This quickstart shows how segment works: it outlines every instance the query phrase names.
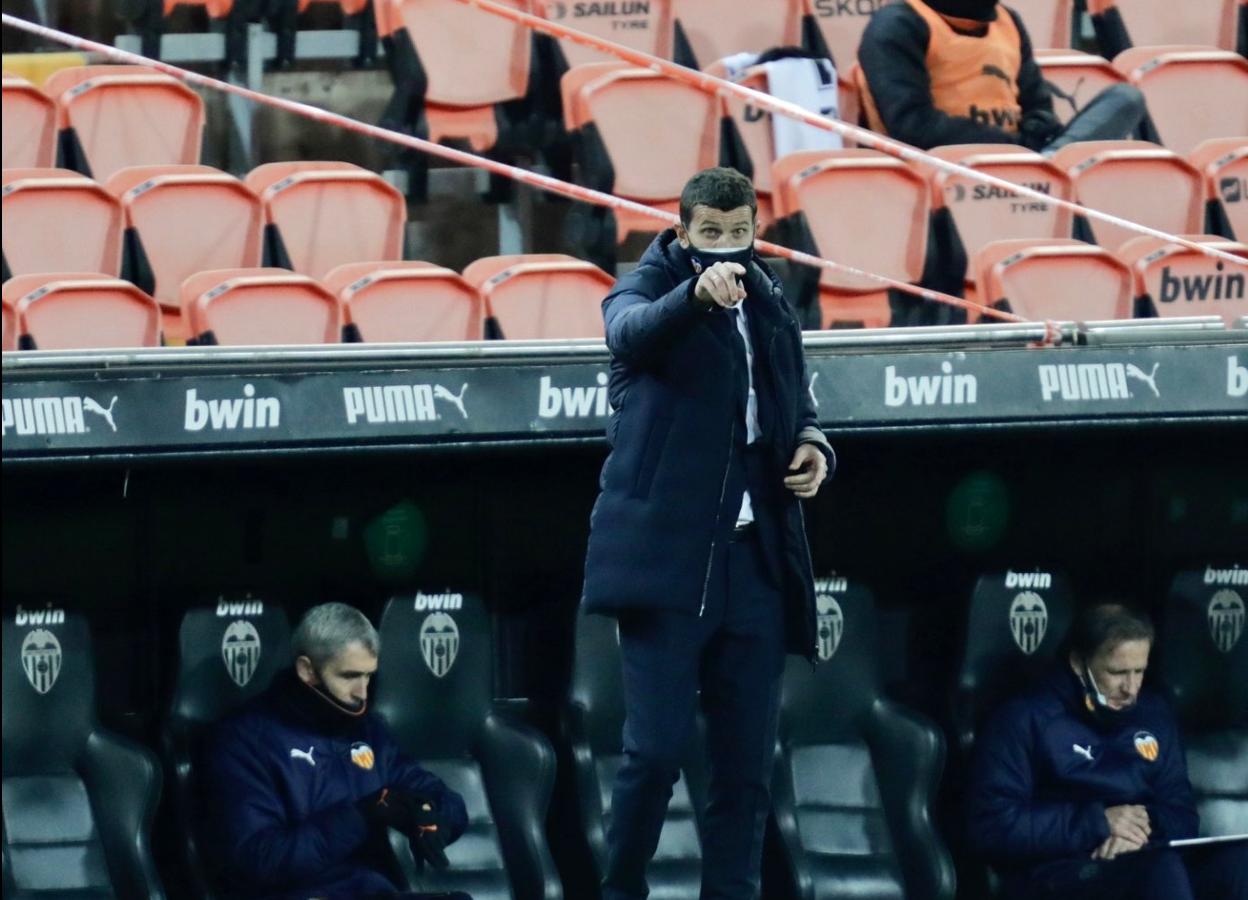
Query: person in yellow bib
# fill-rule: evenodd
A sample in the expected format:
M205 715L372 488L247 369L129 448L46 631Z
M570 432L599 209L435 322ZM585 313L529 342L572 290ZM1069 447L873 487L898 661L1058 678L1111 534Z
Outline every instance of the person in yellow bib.
M878 10L865 31L859 50L858 86L870 128L922 149L952 144L1012 142L1046 154L1075 141L1120 139L1132 135L1147 113L1139 90L1126 84L1112 86L1091 99L1064 128L1054 113L1051 93L1034 59L1030 39L1019 14L993 0L903 0Z

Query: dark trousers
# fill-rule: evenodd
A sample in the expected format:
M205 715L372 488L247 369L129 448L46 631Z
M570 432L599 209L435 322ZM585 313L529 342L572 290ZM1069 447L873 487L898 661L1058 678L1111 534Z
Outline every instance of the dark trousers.
M1142 93L1132 85L1120 84L1107 88L1094 97L1071 120L1060 135L1044 148L1044 154L1049 155L1069 143L1098 140L1117 140L1131 137L1146 115L1147 107Z
M620 617L620 635L626 715L624 730L625 762L617 776L613 796L603 900L638 900L647 896L646 868L657 846L669 801L693 727L699 686L707 729L710 784L703 831L702 900L753 900L759 895L762 840L770 803L770 781L785 653L782 596L768 575L757 533L747 539L720 544L712 564L705 608L701 616L672 612L645 612Z
M1248 843L1222 846L1213 845L1180 851L1173 850L1143 851L1123 855L1111 861L1073 861L1058 864L1031 881L1030 888L1019 891L1018 896L1027 900L1179 900L1248 900Z

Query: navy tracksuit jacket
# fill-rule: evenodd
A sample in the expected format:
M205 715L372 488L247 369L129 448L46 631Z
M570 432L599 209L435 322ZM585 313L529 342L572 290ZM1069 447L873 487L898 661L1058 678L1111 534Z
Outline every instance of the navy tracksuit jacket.
M468 822L462 797L401 752L377 716L347 717L299 680L292 671L280 674L268 691L218 728L206 759L214 848L209 858L223 869L236 897L254 900L304 900L311 897L347 900L396 895L397 889L385 875L385 835L372 831L356 803L383 787L423 794L434 800L448 827L447 843L461 836Z
M1146 690L1141 692L1137 705L1112 726L1101 725L1086 709L1082 684L1064 661L1036 691L1010 702L997 713L977 742L969 796L969 837L972 845L1002 873L1009 885L1043 876L1047 864L1087 857L1110 835L1104 809L1121 804L1141 804L1148 810L1154 843L1197 835L1198 820L1177 725L1165 700Z

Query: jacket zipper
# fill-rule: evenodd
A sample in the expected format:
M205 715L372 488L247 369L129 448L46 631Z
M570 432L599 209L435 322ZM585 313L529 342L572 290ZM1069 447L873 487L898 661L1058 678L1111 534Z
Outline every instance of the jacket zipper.
M707 597L716 544L716 540L722 509L722 505L726 492L727 481L731 467L731 459L733 443L735 439L735 415L730 427L730 440L728 450L728 458L721 484L721 488L708 560L704 577L704 583L699 612L699 617L703 616L706 607Z

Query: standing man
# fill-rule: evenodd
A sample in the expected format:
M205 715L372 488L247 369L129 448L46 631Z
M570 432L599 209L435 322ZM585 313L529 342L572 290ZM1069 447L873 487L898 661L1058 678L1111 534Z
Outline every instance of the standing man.
M978 741L969 800L969 835L973 846L1001 872L1010 900L1248 900L1248 844L1231 844L1181 853L1166 846L1168 841L1196 837L1199 825L1177 723L1163 698L1141 688L1155 634L1146 615L1117 604L1099 604L1082 611L1071 628L1069 655L1040 688L1003 706Z
M754 252L757 202L750 180L734 170L713 167L694 176L682 190L679 225L658 235L635 270L619 280L604 302L607 344L611 352L609 455L600 477L601 493L592 513L583 602L585 612L615 615L619 623L626 712L623 740L626 759L614 787L604 900L633 900L647 897L646 867L655 850L694 717L699 688L708 728L710 793L704 828L702 898L756 899L785 650L814 658L816 637L813 575L799 499L812 498L834 467L835 455L817 423L798 324L785 302L779 280Z
M218 727L208 754L207 796L211 797L215 858L236 900L374 900L422 895L400 893L384 872L389 859L386 828L405 833L417 858L439 869L447 866L444 848L464 832L468 820L463 798L399 750L380 719L367 710L368 685L378 665L379 635L361 611L341 603L326 603L308 611L293 634L294 668L276 676L271 688ZM466 894L441 895L439 900L471 900Z

